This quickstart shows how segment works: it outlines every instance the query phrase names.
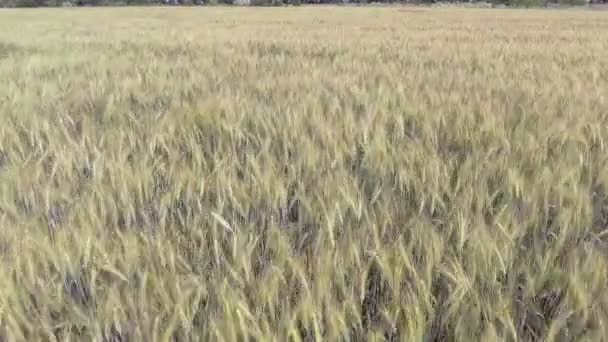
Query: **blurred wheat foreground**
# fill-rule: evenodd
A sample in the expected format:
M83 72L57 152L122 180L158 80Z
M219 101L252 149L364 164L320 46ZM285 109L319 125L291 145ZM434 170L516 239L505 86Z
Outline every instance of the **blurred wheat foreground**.
M0 341L606 341L608 331L608 12L574 11L307 7L296 9L190 8L148 8L0 11Z

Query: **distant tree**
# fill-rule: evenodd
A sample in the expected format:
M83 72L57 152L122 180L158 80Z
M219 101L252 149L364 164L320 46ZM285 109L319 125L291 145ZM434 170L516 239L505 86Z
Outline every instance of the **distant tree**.
M15 0L14 4L15 5L10 7L40 7L45 5L45 1L41 0Z
M563 5L576 6L585 5L589 3L589 1L587 0L558 0L559 4Z
M284 0L251 0L250 2L252 6L280 6L284 4L283 1Z
M541 7L546 6L547 2L547 0L508 0L507 5L514 7L523 7L527 8L534 7Z

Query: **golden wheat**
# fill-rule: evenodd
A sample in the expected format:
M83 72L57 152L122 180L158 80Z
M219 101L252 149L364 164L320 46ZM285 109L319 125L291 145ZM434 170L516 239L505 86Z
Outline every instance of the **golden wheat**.
M608 13L585 11L539 11L451 9L302 7L297 9L155 8L1 11L0 21L0 341L359 341L363 340L428 341L606 340L608 329Z

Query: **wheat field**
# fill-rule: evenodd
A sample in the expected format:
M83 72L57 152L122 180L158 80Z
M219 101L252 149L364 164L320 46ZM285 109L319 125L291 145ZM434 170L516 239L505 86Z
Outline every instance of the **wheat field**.
M608 325L608 12L527 10L428 9L409 7L214 8L9 9L0 13L0 341L607 341Z

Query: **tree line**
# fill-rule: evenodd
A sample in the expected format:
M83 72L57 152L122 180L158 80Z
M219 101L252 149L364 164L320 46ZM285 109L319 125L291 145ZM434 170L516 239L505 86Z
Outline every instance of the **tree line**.
M444 3L462 3L464 0L0 0L0 7L51 7L74 6L113 6L158 5L162 4L167 5L240 5L263 6L276 6L310 4L336 4L351 3L356 4L379 3L423 4ZM563 5L583 5L591 3L608 3L608 0L471 0L465 2L474 3L478 2L493 5L519 7L532 7L545 6L554 4Z

